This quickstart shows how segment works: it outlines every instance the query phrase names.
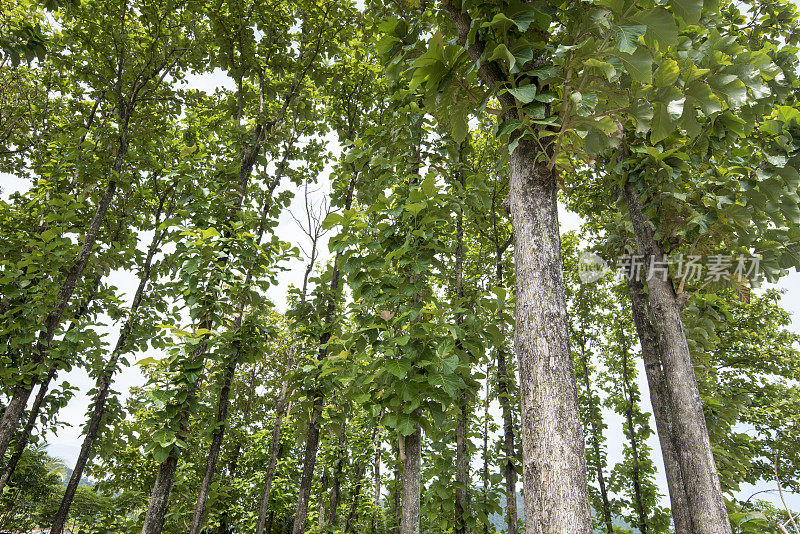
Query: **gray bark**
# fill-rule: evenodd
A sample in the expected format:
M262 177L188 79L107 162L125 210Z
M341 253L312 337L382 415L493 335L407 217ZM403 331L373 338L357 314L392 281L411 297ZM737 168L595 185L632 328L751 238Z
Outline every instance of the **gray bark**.
M676 534L693 534L686 492L674 442L672 417L667 397L666 386L660 359L657 336L649 317L647 298L642 281L636 279L628 281L628 289L632 306L634 322L640 342L653 413L660 444L670 500L672 516Z
M537 146L533 141L521 140L511 156L510 204L514 237L516 280L516 315L515 346L519 360L522 407L523 477L524 482L526 531L537 534L589 534L593 532L586 475L584 443L578 409L576 385L571 356L561 257L556 195L556 175L542 163L537 163Z
M672 418L676 449L686 490L693 529L696 534L732 534L731 526L729 521L709 438L695 375L682 322L681 309L671 279L656 274L647 280L652 321L657 337L666 384L666 390ZM627 183L624 188L624 192L635 234L639 254L644 256L645 273L650 273L648 266L651 259L660 263L666 259L660 246L655 239L649 222L645 217L639 196L631 184Z
M288 382L284 381L277 401L275 418L270 446L269 458L264 481L256 524L256 534L263 534L268 531L266 527L267 512L269 505L271 494L272 485L280 449L280 442L283 418L286 414L287 408ZM290 356L287 366L287 371L291 369L293 358Z
M402 486L402 501L399 534L420 534L420 501L421 479L421 448L422 432L418 423L413 434L403 437L404 445L404 452L401 456L403 465Z
M138 315L138 309L141 303L146 286L149 281L153 258L159 246L163 233L157 229L150 244L141 270L139 283L131 304L128 317L123 327L107 364L96 383L96 395L90 419L86 426L85 436L76 463L55 517L51 530L51 534L61 534L68 518L70 508L84 471L90 457L93 444L99 432L102 419L104 415L109 391L119 358L127 346L127 340L135 325ZM156 228L159 224L161 213L166 196L160 202L156 215Z

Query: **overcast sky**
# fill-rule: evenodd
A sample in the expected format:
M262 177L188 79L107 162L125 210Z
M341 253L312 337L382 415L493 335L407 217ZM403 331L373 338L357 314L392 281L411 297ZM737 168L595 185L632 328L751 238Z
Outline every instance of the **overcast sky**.
M58 382L66 380L79 389L72 401L59 413L59 417L71 426L62 429L56 434L47 436L51 453L64 459L68 464L73 465L82 441L81 432L89 401L85 393L95 385L83 370L76 369L69 373L58 375ZM792 330L800 334L800 275L793 271L776 285L784 292L782 304L793 316ZM607 424L608 458L610 465L621 460L624 436L622 418L606 409ZM280 308L289 284L299 285L302 279L304 260L295 260L289 266L289 270L279 275L279 285L270 290L269 295ZM188 75L188 86L212 92L219 87L233 88L231 82L220 72L200 76ZM302 243L305 237L289 214L285 211L276 230L278 237L295 245ZM115 378L114 388L124 395L134 386L143 385L145 381L135 365L124 369ZM138 282L135 272L113 272L108 281L119 288L129 302ZM27 190L27 183L11 175L0 173L0 187L3 199L7 200L12 192ZM662 493L666 496L666 487L657 438L654 434L647 443L653 450L653 458L659 469L657 481ZM560 213L562 232L579 229L580 217L561 208ZM650 412L648 391L640 359L637 359L639 385L645 410ZM738 495L744 500L756 491L775 488L775 483L756 486L744 486ZM118 334L119 324L102 328L108 334L107 341L112 347ZM302 212L304 199L299 190L293 201L290 209L298 214ZM324 194L328 189L327 168L319 180L319 194ZM800 509L800 495L790 496L790 505L795 509ZM758 497L778 504L779 500L775 494L763 494ZM335 155L339 149L333 138L329 138L329 148ZM500 421L499 409L496 403L491 410ZM327 251L323 246L324 253L320 263L324 263L328 256ZM668 506L668 500L664 497L663 504ZM651 418L651 428L655 429L655 425Z

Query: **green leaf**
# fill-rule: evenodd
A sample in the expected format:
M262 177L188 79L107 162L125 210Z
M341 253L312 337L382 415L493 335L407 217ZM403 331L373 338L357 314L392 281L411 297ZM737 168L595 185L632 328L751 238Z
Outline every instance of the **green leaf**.
M625 23L620 25L612 25L612 30L614 34L614 38L617 49L621 52L631 54L635 52L639 45L639 38L645 35L647 30L647 26L640 24Z
M667 105L663 103L656 103L654 106L654 114L651 126L650 137L653 144L657 143L665 139L675 130L677 125L670 116Z
M670 3L675 14L683 19L687 25L692 25L697 24L702 14L703 0L671 0Z
M641 12L634 17L635 20L647 26L648 32L648 36L659 43L663 48L669 46L677 44L678 33L678 29L673 16L664 7L658 6L651 9Z
M678 64L675 60L669 59L664 59L654 73L654 85L657 87L667 87L673 85L678 80L680 71Z
M522 87L514 88L509 88L508 90L515 98L521 102L526 104L532 102L536 95L537 88L536 84L530 84Z
M386 365L386 370L399 379L404 378L411 367L411 363L407 361L401 360L393 360Z
M505 44L500 44L495 47L491 56L487 58L487 61L494 61L498 60L505 59L508 64L509 69L513 69L516 62L516 58L508 49Z
M594 58L589 58L584 62L584 66L598 69L604 74L608 81L611 81L616 75L616 70L614 66L607 62L598 60Z
M621 54L620 58L626 67L626 71L634 81L644 84L648 84L652 83L652 70L653 60L649 52L646 48L642 47L636 50L633 54Z

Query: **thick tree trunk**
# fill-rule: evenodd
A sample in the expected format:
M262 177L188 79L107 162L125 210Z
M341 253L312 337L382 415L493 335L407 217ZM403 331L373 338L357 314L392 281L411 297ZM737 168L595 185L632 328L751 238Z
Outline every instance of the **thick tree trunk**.
M416 424L414 433L402 438L404 445L401 457L403 465L402 486L402 502L399 534L420 534L420 502L421 480L421 449L422 433L419 424Z
M236 353L230 360L224 369L218 404L214 430L207 458L206 467L199 491L190 529L190 534L200 534L206 505L222 444L226 427L230 396L230 390L235 371L238 358L238 349Z
M13 388L11 397L0 419L0 458L4 457L32 391L39 380L38 367L44 362L56 332L60 325L63 314L91 255L103 221L116 191L116 180L110 179L96 208L81 247L70 267L56 297L56 303L45 319L44 330L40 332L34 351L32 363L36 366L33 375ZM114 166L114 171L119 172L127 146L124 136L118 151ZM127 121L123 121L121 129L126 125Z
M537 146L533 141L521 140L511 156L510 203L514 235L516 280L516 316L515 345L519 361L522 404L523 475L524 482L526 531L538 534L592 534L583 437L578 409L576 385L572 366L562 268L556 196L556 175L542 163L537 163Z
M709 438L695 375L682 322L681 309L671 279L649 269L650 262L664 262L666 258L654 237L649 221L645 218L638 194L628 182L623 188L635 234L639 253L644 256L645 271L648 275L649 300L666 382L668 400L673 420L673 426L676 448L686 490L693 529L696 534L732 534L731 526L729 521Z
M688 505L688 500L674 441L672 417L667 397L666 386L660 359L657 336L649 317L647 299L642 281L638 279L633 279L628 282L628 289L632 307L634 322L640 342L653 412L660 444L670 498L671 510L676 534L693 534Z
M308 508L308 503L312 484L317 452L319 443L321 416L323 405L323 399L321 395L315 395L313 401L304 457L297 504L296 508L292 534L304 534L306 527Z
M608 534L613 534L614 531L610 506L604 474L604 466L600 460L601 456L601 451L599 437L600 430L593 414L589 416L592 429L591 444L595 455L596 461L595 467L602 501L602 510L600 510ZM581 346L581 360L584 376L584 385L588 399L592 398L587 355L585 346Z

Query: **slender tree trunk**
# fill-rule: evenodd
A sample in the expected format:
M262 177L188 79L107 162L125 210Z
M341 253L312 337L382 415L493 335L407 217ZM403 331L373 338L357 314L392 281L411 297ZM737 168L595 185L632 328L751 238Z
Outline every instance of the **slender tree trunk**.
M399 440L393 447L394 458L396 458L394 473L393 509L393 518L392 533L399 534L400 530L402 503L402 474L403 464L400 459L399 444Z
M146 286L149 281L153 259L161 240L163 233L156 230L147 252L140 274L140 279L130 307L128 317L121 331L106 367L102 372L96 383L96 394L90 418L86 426L85 435L76 463L57 512L55 516L51 530L51 534L61 534L66 523L73 500L86 466L90 458L92 447L98 435L102 419L104 415L109 391L119 358L126 348L128 339L137 321L138 309L141 303ZM166 197L166 192L164 198L160 201L156 216L156 228L159 224L161 213Z
M333 485L331 490L328 522L330 523L331 527L335 529L338 519L338 507L340 498L341 484L346 452L346 420L343 419L340 430L337 443L337 455L336 464L333 477Z
M591 441L596 460L597 479L600 491L603 509L600 511L608 533L613 534L614 530L604 473L604 467L601 461L601 449L599 439L599 430L594 414L590 414L590 424L592 427L592 432ZM581 346L581 359L584 376L584 385L588 398L592 400L591 385L589 374L588 360L585 346Z
M304 454L303 471L301 476L300 489L293 527L293 534L302 534L305 530L307 519L308 503L316 460L319 438L319 432L320 416L324 401L324 395L322 391L313 391L310 396L314 398ZM341 273L339 268L341 253L337 252L333 264L330 290L331 296L325 310L324 322L326 328L319 340L319 346L318 361L323 361L327 354L327 344L331 336L330 329L333 323L338 300L341 293L340 282ZM355 185L358 174L354 173L349 183L344 205L345 210L351 209Z
M378 423L376 423L376 430L377 434L375 442L375 453L373 463L374 491L374 507L371 522L370 530L371 534L377 534L378 520L382 511L380 499L381 491L381 443L381 436L379 422L383 414L383 409L381 415L378 419Z
M638 442L635 431L635 426L633 418L634 414L634 405L632 385L630 379L628 344L626 337L624 333L622 322L619 326L620 347L622 354L622 365L623 385L626 399L626 409L625 414L631 449L632 471L632 482L634 493L634 503L638 518L640 534L648 534L648 526L646 512L643 502L641 484L641 474L638 450Z
M454 534L467 534L467 516L469 512L469 502L470 498L469 489L470 482L469 471L468 430L468 414L467 410L468 400L467 390L463 390L458 397L459 413L456 425L456 484L454 510L455 514ZM456 301L452 305L457 309L464 306L463 274L464 264L463 225L463 207L459 205L456 223L455 278L455 293ZM460 186L459 193L464 190L465 185L463 172L459 167L457 179ZM463 314L457 313L455 319L456 325L462 325L464 319ZM463 164L463 143L459 148L459 164ZM460 338L457 342L457 347L460 352L463 348Z
M400 534L420 534L420 501L421 479L421 450L422 432L418 423L413 434L403 437L403 453L401 457L403 465L402 486L402 500L400 524Z
M238 349L236 353L229 361L223 373L222 385L220 391L214 432L213 432L204 474L201 484L196 505L193 514L192 523L190 529L190 534L200 534L206 505L222 444L225 433L231 386L235 371L238 358Z
M497 387L498 399L501 406L503 421L503 446L505 458L502 464L502 470L505 478L506 510L507 534L518 534L518 527L516 497L516 482L517 472L515 462L517 457L515 449L515 432L514 428L510 392L511 377L507 369L506 354L503 346L499 346L496 353L497 369ZM496 243L496 283L498 287L505 287L503 272L502 257L510 241L503 245ZM499 326L501 333L505 333L502 317Z
M642 281L638 279L633 279L628 282L628 289L632 307L634 321L640 342L653 412L660 444L670 498L672 516L676 534L693 534L688 505L688 500L674 441L672 417L667 397L666 386L660 359L657 336L649 317L647 299Z
M8 483L16 468L26 448L27 444L36 424L42 405L48 391L49 385L57 372L58 366L54 363L50 368L47 375L41 382L39 389L32 405L24 428L18 439L11 457L6 464L0 477L0 494Z
M363 464L357 464L354 474L356 481L352 496L352 502L344 527L343 532L346 534L352 531L358 520L358 503L363 485L364 472L364 468Z
M635 234L639 253L644 256L645 271L648 275L649 300L666 382L668 400L672 416L676 448L686 489L692 526L696 534L731 534L731 528L711 447L695 375L682 322L681 309L671 279L652 272L649 266L650 261L664 262L666 258L654 237L649 222L644 216L638 194L630 183L625 183L624 192Z
M318 526L320 531L325 529L327 522L327 515L328 511L326 507L326 497L328 492L329 476L328 470L326 466L324 466L320 484L320 488L318 522Z
M467 402L462 393L458 419L456 425L456 481L455 504L455 526L454 533L459 534L466 534L468 529L466 517L469 513L470 500L469 489L470 484L469 469L468 430L468 421Z
M276 404L276 410L270 446L269 457L263 485L256 524L256 534L264 534L271 529L271 520L268 529L266 522L267 515L271 494L272 484L279 456L282 425L283 419L287 411L288 382L284 381L282 385L278 400ZM287 373L293 364L293 356L291 353L286 365Z
M299 492L298 501L295 512L295 517L292 532L294 534L304 534L307 520L308 504L312 484L317 452L319 443L321 413L323 406L323 397L319 394L314 397L306 443Z
M521 140L511 156L510 203L514 235L516 279L516 316L515 345L519 360L522 404L523 474L525 497L526 532L539 534L592 534L583 437L578 409L576 386L571 356L563 278L556 196L556 175L543 163L537 162L537 146L533 141Z
M484 412L483 439L483 451L482 494L484 506L488 500L489 472L489 449L488 445L489 435L489 430L488 426L489 420L490 390L489 384L490 364L487 364L487 369L485 383ZM488 534L488 521L484 521L483 526L483 534ZM514 507L515 512L514 523L516 526L516 501Z
M116 179L110 179L96 208L89 226L81 248L74 259L58 292L55 305L49 312L44 322L44 330L41 331L36 344L32 361L36 369L31 377L25 378L13 388L11 397L0 419L0 458L4 457L32 391L39 380L38 368L44 362L56 332L60 325L63 314L69 302L90 258L103 221L116 191ZM127 150L127 143L124 132L113 168L117 174L120 170L123 156ZM120 127L123 132L128 120L124 120Z
M166 460L160 464L151 494L148 508L143 525L142 534L159 534L163 528L164 521L168 506L169 499L174 480L178 462L178 452L176 447L172 447Z

